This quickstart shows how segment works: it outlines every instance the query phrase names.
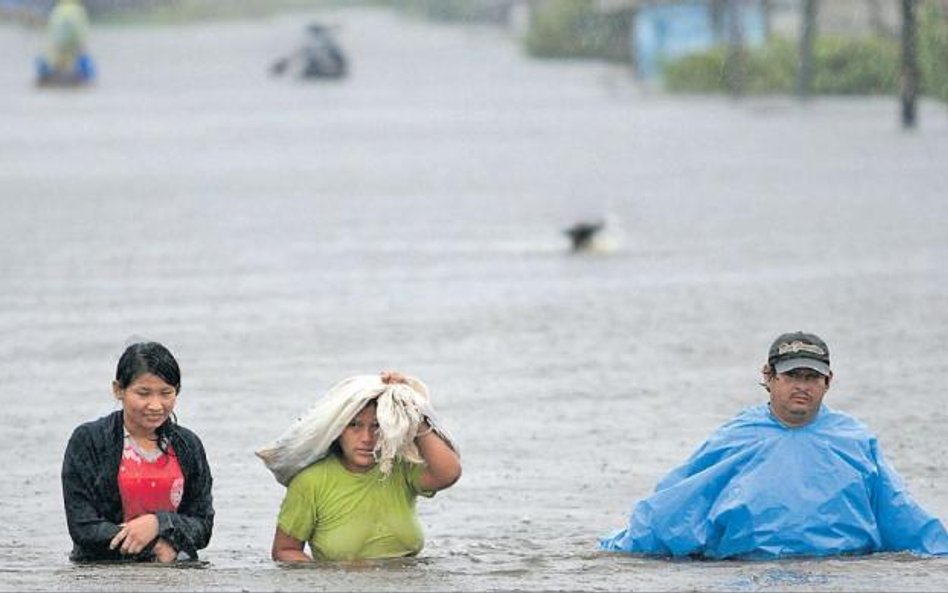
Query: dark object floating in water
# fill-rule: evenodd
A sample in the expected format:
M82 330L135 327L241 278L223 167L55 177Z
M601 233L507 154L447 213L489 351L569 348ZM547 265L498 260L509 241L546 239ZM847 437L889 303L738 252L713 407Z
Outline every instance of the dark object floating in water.
M570 237L573 251L583 251L593 247L596 235L604 228L605 223L601 221L597 222L579 222L564 230L565 234Z
M316 78L341 78L346 76L348 72L348 62L333 34L331 28L317 23L312 23L306 27L305 39L301 46L289 55L281 58L272 64L270 70L273 75L281 75L292 69L299 78L307 79Z

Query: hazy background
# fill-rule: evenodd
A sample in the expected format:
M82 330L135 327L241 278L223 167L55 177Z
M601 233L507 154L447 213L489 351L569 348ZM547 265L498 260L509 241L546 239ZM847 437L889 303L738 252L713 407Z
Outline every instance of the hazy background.
M529 59L509 35L495 28L436 25L384 9L361 8L240 20L93 28L92 47L101 71L97 86L73 91L37 90L32 85L32 60L43 46L40 29L0 24L0 468L0 587L4 590L771 590L943 590L948 584L948 560L895 555L785 562L670 562L600 554L596 539L624 525L631 506L720 423L766 397L756 382L767 348L777 333L803 328L828 340L837 378L825 402L857 415L878 433L884 452L925 508L948 517L948 415L942 402L948 340L947 121L944 105L923 101L917 131L901 130L894 98L782 98L670 97L636 83L623 64ZM253 454L340 378L392 367L421 377L461 447L465 475L455 487L418 504L428 543L419 559L293 570L270 562L269 550L282 489ZM108 386L125 343L138 337L162 341L176 354L184 374L177 419L203 437L215 479L216 528L199 568L71 565L58 475L65 443L75 425L117 409ZM268 66L297 42L305 23L332 22L352 62L351 77L312 83L270 76ZM571 254L562 229L575 221L606 217L610 249L603 253Z

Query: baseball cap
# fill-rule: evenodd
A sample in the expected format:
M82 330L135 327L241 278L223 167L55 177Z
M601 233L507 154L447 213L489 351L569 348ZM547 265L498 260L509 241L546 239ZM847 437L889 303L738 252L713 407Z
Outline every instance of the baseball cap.
M825 342L815 334L799 331L782 334L775 339L769 350L768 362L774 369L776 373L783 373L798 368L806 368L814 370L825 376L829 376L830 372L829 350Z

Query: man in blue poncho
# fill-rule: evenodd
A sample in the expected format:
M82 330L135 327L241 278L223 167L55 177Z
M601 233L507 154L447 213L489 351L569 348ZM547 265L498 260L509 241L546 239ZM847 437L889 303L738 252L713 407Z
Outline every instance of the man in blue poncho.
M875 436L859 421L821 403L833 379L826 342L807 332L784 333L773 342L763 373L763 385L770 394L769 403L748 408L721 427L683 464L660 481L652 495L636 504L627 527L599 541L602 550L648 555L684 557L770 559L788 556L819 556L903 550L920 555L948 555L948 534L940 521L925 511L909 494L901 478L885 460Z

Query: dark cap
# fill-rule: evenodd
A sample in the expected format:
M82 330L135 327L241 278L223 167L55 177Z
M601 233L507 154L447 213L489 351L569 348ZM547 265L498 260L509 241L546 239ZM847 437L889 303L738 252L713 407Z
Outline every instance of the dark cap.
M830 376L830 366L829 351L825 341L813 334L800 331L796 332L785 333L777 337L769 349L768 363L774 368L775 373L783 373L798 368L806 368L814 370L825 376Z

